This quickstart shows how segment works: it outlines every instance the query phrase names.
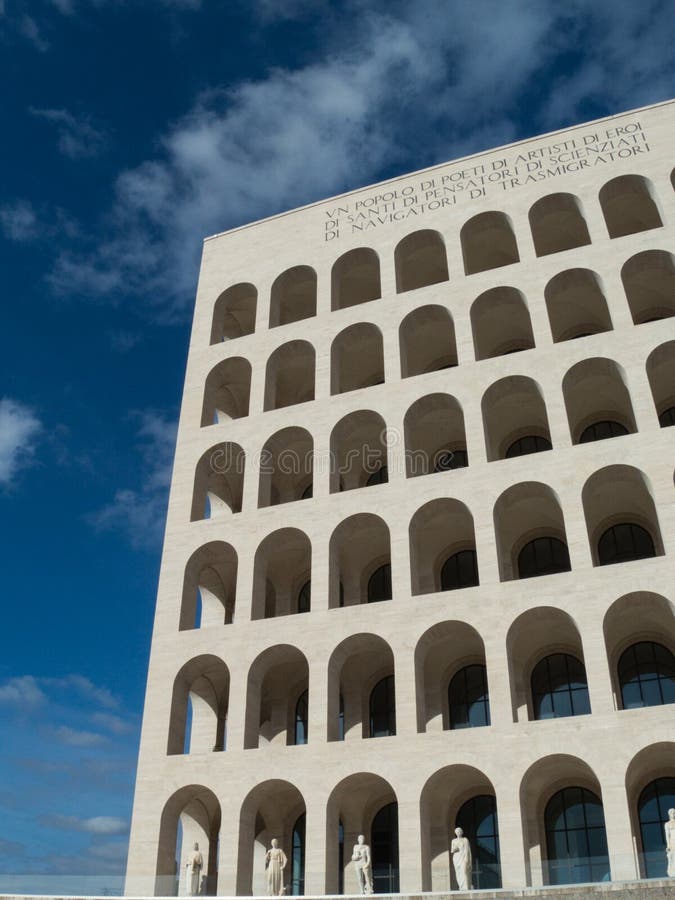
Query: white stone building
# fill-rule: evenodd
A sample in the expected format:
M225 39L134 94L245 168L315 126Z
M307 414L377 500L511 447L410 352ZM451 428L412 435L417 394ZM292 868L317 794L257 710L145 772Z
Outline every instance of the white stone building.
M275 836L289 857L287 893L353 893L357 888L350 849L361 832L372 847L376 891L416 892L454 888L448 843L458 822L474 846L474 887L521 886L665 875L663 821L675 795L675 564L675 169L675 103L666 103L558 132L418 172L214 236L205 241L184 390L153 636L128 865L127 894L166 894L185 889L185 860L196 839L204 856L201 892L224 895L265 893L263 853Z

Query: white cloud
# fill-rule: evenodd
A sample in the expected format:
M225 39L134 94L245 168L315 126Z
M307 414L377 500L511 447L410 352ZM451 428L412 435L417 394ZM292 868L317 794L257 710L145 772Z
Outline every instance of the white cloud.
M99 836L104 835L108 836L126 834L129 830L129 825L126 819L108 816L100 816L89 818L80 818L73 816L56 814L42 817L40 821L47 826L63 830L81 832Z
M91 724L105 729L116 735L122 735L134 732L134 725L119 716L108 713L100 713L94 713L91 717Z
M45 52L49 46L48 42L45 40L39 27L35 19L28 15L24 15L17 21L17 26L19 33L29 41L40 52Z
M43 427L35 414L29 407L5 397L0 400L0 485L10 485L19 470L29 463L35 452L38 438Z
M97 156L105 148L106 140L104 132L94 126L87 118L78 118L66 109L39 109L30 107L30 111L32 115L43 119L56 127L58 136L58 147L62 154L74 160Z
M72 674L60 679L44 679L45 683L50 683L56 685L62 689L74 689L87 699L89 699L99 705L109 709L116 709L119 705L119 700L109 689L97 685L85 676L77 674Z
M38 219L32 204L24 200L19 200L11 203L7 203L0 206L0 227L6 238L18 242L30 241L39 235Z
M29 707L41 704L46 699L45 695L40 687L37 679L32 676L18 676L10 679L0 685L0 703L4 703L13 704L22 707Z
M69 746L86 748L98 746L106 742L107 738L100 734L85 730L75 729L65 725L59 725L54 730L54 734L59 741Z

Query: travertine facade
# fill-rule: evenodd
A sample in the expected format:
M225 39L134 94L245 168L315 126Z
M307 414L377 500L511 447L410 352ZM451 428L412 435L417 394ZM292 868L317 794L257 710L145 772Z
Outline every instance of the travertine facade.
M273 836L290 857L288 891L315 894L357 891L350 849L361 832L372 847L376 890L396 889L396 808L401 892L446 891L451 883L450 840L458 818L471 839L471 798L496 804L500 856L475 871L485 885L512 889L583 877L634 881L650 869L643 853L655 848L645 789L665 802L675 775L675 720L668 679L675 643L673 607L675 391L674 102L621 115L420 172L210 238L204 247L179 430L156 612L128 864L127 894L172 893L179 818L182 825L181 893L188 850L197 839L204 858L203 892L229 895L265 892L263 854ZM583 805L594 864L556 860L554 827L564 830L573 857L572 801Z

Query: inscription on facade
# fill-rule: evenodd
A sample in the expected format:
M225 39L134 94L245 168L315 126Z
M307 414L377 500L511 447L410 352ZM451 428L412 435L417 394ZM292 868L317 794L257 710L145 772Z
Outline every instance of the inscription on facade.
M394 222L418 218L426 213L490 197L500 197L518 188L598 166L607 166L619 160L632 158L651 151L642 124L638 120L575 135L560 141L530 148L516 148L507 156L489 159L472 165L469 160L461 165L444 167L422 179L401 184L391 190L386 187L375 193L348 200L324 211L323 232L324 241L331 241L346 235L369 231Z

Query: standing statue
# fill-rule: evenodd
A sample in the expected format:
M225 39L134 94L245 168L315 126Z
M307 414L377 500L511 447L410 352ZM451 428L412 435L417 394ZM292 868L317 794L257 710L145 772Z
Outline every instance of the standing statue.
M667 868L667 875L670 877L675 877L675 808L668 809L668 820L664 825L666 844Z
M265 865L267 877L267 896L283 896L285 892L285 887L283 881L283 873L287 863L287 857L283 850L279 847L279 841L274 837L271 842L271 849L268 850L265 857Z
M199 845L196 841L193 846L193 850L189 855L185 865L187 870L186 887L186 896L196 896L200 894L201 880L201 874L203 866L203 857L199 849Z
M366 844L364 835L359 835L356 843L353 847L352 857L351 858L354 863L358 881L360 893L363 895L369 895L373 893L372 865L370 847Z
M472 890L472 854L469 840L465 837L462 829L457 827L454 832L456 837L452 840L450 850L452 858L459 890Z

